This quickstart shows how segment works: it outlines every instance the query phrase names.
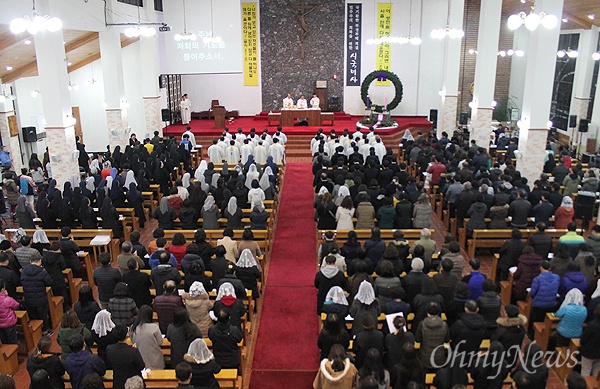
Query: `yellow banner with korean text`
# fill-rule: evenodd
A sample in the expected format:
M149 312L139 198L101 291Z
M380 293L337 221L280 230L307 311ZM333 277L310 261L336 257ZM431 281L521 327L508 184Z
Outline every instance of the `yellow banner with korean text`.
M377 38L390 37L392 29L392 3L378 3L377 20ZM376 54L376 70L390 70L391 52L390 42L386 42L377 45ZM388 79L387 81L377 81L375 85L384 86L391 85Z
M244 75L244 86L259 86L259 76L258 43L257 10L257 2L242 2L242 27L243 49Z

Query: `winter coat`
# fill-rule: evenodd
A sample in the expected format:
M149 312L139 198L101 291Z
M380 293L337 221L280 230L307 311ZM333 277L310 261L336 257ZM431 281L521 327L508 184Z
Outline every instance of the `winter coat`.
M376 295L379 300L382 307L385 307L392 298L392 290L397 287L401 287L401 280L397 277L386 277L380 276L375 279L374 284L374 290Z
M395 213L396 211L395 228L405 229L409 229L413 227L412 220L412 203L407 200L403 200L396 204Z
M113 296L115 287L122 279L121 273L118 269L113 267L109 264L105 265L102 265L94 270L93 274L95 283L98 287L98 292L100 301L105 303L109 301Z
M14 312L15 310L19 309L20 304L15 300L11 297L6 294L0 294L0 329L5 329L14 326L17 322L17 318Z
M524 254L519 257L519 264L517 265L517 269L514 275L516 282L513 288L513 294L517 300L522 301L526 299L527 293L526 289L530 287L534 278L540 274L540 268L542 257L534 253L532 254Z
M413 228L429 228L431 225L431 217L432 209L430 204L422 204L416 203L413 208Z
M555 212L555 216L554 227L557 229L567 229L568 224L572 222L574 215L574 208L567 208L560 206Z
M559 309L555 314L557 317L561 318L556 331L562 336L566 338L580 338L582 331L584 322L587 316L587 311L586 307L582 305L568 304L568 305Z
M242 333L239 328L232 326L228 323L218 323L209 329L208 336L211 340L213 345L212 350L215 357L215 361L223 368L238 368L241 362L240 357L240 352L238 344L243 338Z
M203 337L200 331L196 326L193 326L188 330L186 325L176 326L173 324L169 324L167 329L166 336L170 343L171 357L171 367L176 366L183 361L184 354L187 352L191 343L197 338ZM191 332L189 336L187 332Z
M557 274L547 271L549 272L543 272L538 276L534 278L531 287L530 294L532 297L532 306L536 308L553 308L556 304L556 296L559 290L560 282L560 278Z
M497 319L498 326L496 330L492 335L490 341L499 341L504 346L504 350L508 352L512 347L516 346L520 349L524 338L527 326L527 318L523 315L519 314L518 316L513 318L503 317Z
M482 202L476 202L468 209L467 214L469 217L469 221L466 226L468 230L481 229L486 229L485 215L486 217L487 208L486 204Z
M336 206L331 202L324 204L320 201L317 205L315 213L315 221L317 221L317 228L320 230L327 230L334 229L336 225L335 215L336 213Z
M369 305L367 305L355 299L354 299L349 313L354 319L352 324L351 333L352 337L353 336L364 330L361 320L363 315L371 315L374 323L378 323L378 318L381 313L381 307L379 303L378 299L376 299Z
M500 249L500 258L498 263L498 267L502 273L507 274L510 268L518 265L518 261L521 254L525 245L521 239L511 239L506 241Z
M448 306L453 299L455 294L456 286L459 280L457 276L451 272L440 271L442 272L434 275L433 279L436 284L439 294L443 297L444 301L444 307Z
M355 366L351 363L349 359L345 359L344 364L344 368L342 371L336 372L331 368L331 362L327 359L322 359L318 372L313 383L313 389L350 389L355 387L358 372Z
M267 228L267 223L269 216L269 215L266 211L258 212L255 207L255 209L253 209L249 216L251 222L250 226L252 230L266 230ZM240 252L242 251L241 249Z
M569 290L576 288L578 289L585 295L588 287L588 283L581 271L571 271L573 272L568 272L562 277L559 292L560 296L565 296Z
M596 260L600 260L600 236L595 236L590 234L587 239L586 243L590 249L590 250L594 255L596 259Z
M37 356L34 354L30 354L27 359L27 370L30 376L30 377L38 370L43 369L47 371L50 378L51 389L64 389L65 385L62 377L65 373L65 369L63 364L57 355L51 354L44 354Z
M198 212L192 207L182 207L180 210L180 214L179 216L181 224L182 229L187 230L194 230L198 228Z
M30 264L24 268L21 274L21 282L23 286L23 291L25 299L27 305L33 307L38 307L49 304L46 291L46 287L52 285L52 280L49 274L41 267L36 265Z
M362 201L364 202L359 203L356 209L355 213L357 218L357 222L355 228L356 229L371 229L375 225L374 221L375 215L375 209L371 203L367 201Z
M486 333L486 323L483 317L477 313L464 313L461 317L450 329L451 347L456 352L478 352L481 342L484 338Z
M151 278L154 285L156 289L156 295L161 295L164 291L163 287L164 283L168 280L173 280L178 287L182 279L181 275L177 269L173 267L169 264L161 264L151 271Z
M208 294L203 294L196 297L192 297L187 293L183 293L183 301L190 317L190 321L198 327L202 335L205 336L208 334L210 328L213 324L212 320L209 315L209 311L213 308L213 302L209 300Z
M183 306L181 298L177 293L177 291L173 294L165 292L161 295L156 296L153 303L153 307L158 316L158 320L160 329L162 334L166 334L169 324L173 322L174 310L179 307Z
M142 356L146 368L154 370L162 370L165 366L164 358L161 350L161 346L164 340L157 324L150 323L139 324L130 334L131 342L136 344L137 348Z
M152 305L152 297L150 291L152 284L150 277L147 273L142 272L138 270L131 270L124 273L121 280L127 284L130 297L134 300L136 305L138 308L144 305Z
M67 286L65 282L64 275L62 271L66 269L66 264L63 256L60 251L56 252L47 250L43 252L42 264L44 268L50 276L53 282L52 288L54 296L61 296L65 297L65 292Z
M538 231L532 235L529 239L529 243L534 249L535 253L541 256L543 260L547 259L548 255L552 250L552 238L548 235L543 232Z
M490 215L491 220L488 227L490 229L504 229L508 228L506 221L508 214L509 206L510 205L506 204L502 206L495 205L491 207L489 217Z
M487 330L486 337L490 336L497 327L496 321L500 316L500 312L502 303L500 298L496 292L492 291L482 293L484 294L478 298L477 301L479 309L479 313L483 316L486 322Z
M377 349L381 355L383 355L384 347L384 337L382 332L376 329L371 329L369 330L364 330L356 335L354 339L353 346L353 350L356 356L355 361L355 365L359 370L362 366L369 350L373 348Z
M415 341L421 343L419 354L421 360L426 368L434 368L431 362L432 356L437 367L442 366L445 362L447 358L447 351L444 347L439 347L450 340L448 325L437 315L436 316L428 317L424 319L416 330Z
M106 372L106 368L105 364L99 356L93 354L88 350L84 350L71 354L70 356L66 361L65 368L69 376L73 388L81 388L83 379L88 375L92 373L96 373L102 377Z
M337 226L336 227L337 230L353 230L354 228L352 219L354 215L354 208L350 209L345 208L341 206L337 208L336 213Z
M201 216L203 220L202 225L203 230L219 230L219 224L218 220L219 216L219 210L217 206L213 205L207 212L203 207L201 210Z
M600 336L597 335L600 333L600 319L595 319L587 323L587 326L583 330L580 340L581 346L579 350L582 356L591 359L600 359Z
M562 183L564 187L563 191L563 195L567 196L571 196L573 193L577 193L578 191L578 186L581 180L579 176L572 178L571 175L567 175L564 179Z
M396 212L393 206L389 205L380 207L377 213L378 225L379 229L394 229L394 222L396 218Z
M346 279L343 273L339 271L336 267L325 266L318 272L316 274L314 282L314 286L318 289L317 298L317 314L320 315L324 301L329 290L334 286L339 286L343 289L346 289Z

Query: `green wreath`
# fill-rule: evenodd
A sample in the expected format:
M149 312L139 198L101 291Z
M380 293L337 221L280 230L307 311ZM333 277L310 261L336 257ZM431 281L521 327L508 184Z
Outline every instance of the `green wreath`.
M373 104L368 95L368 91L371 83L374 81L391 81L395 88L395 98L387 104L387 110L390 111L396 108L402 100L403 94L403 85L398 76L392 72L384 70L376 70L366 76L361 85L361 98L367 108L371 108L377 112L383 112L385 106Z

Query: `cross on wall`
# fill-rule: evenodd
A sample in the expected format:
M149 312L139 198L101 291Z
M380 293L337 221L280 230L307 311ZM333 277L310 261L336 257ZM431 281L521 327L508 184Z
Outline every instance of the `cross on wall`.
M304 18L313 11L322 8L322 5L314 4L307 4L307 0L301 0L301 5L289 6L292 10L297 11L295 14L298 19L300 23L300 31L299 35L300 41L300 55L303 60L305 57L306 46L305 39L309 33L310 29L308 24Z

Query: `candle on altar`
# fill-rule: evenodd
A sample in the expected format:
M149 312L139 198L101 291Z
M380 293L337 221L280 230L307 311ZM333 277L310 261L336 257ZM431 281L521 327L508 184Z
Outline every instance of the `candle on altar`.
M384 109L387 110L387 95L388 94L384 93Z

